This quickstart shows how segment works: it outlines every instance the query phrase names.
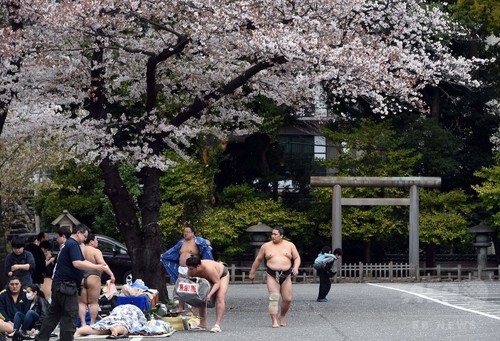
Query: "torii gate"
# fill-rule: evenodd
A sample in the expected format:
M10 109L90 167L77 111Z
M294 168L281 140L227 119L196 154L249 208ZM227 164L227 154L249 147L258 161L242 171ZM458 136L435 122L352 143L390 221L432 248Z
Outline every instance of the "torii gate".
M332 243L333 249L338 248L342 248L342 218L341 205L359 206L368 205L399 205L410 206L409 221L409 262L412 276L416 276L416 270L419 265L419 196L418 187L438 188L441 184L441 177L344 177L322 176L311 176L311 185L317 187L333 187L332 204ZM347 187L409 187L410 191L410 198L342 198L341 191L342 186Z

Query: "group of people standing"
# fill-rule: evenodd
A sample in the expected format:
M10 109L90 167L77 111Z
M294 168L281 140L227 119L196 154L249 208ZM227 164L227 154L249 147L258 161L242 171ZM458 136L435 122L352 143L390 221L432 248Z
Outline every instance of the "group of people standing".
M50 251L50 246L41 233L37 239L40 250L33 248L32 252L24 250L24 241L15 240L12 244L13 252L7 256L5 263L5 270L9 278L8 287L0 293L0 320L0 332L9 333L13 336L19 335L21 339L30 337L27 332L32 328L39 330L35 340L48 341L58 323L60 325L60 341L73 340L79 315L83 326L86 322L86 312L88 308L91 322L95 321L99 309L98 300L101 289L101 272L107 272L113 284L115 279L113 274L103 259L102 252L97 248L98 242L94 234L89 234L89 230L85 225L81 224L71 228L64 226L59 228L56 233L59 250L56 262ZM49 303L41 286L33 281L41 282L42 287L51 287ZM34 255L40 255L38 261Z
M60 341L73 340L78 314L84 329L86 325L86 312L88 307L90 315L90 325L94 324L99 307L98 303L101 287L101 273L106 272L114 283L114 275L104 261L102 254L97 247L98 241L85 225L77 225L71 230L67 227L60 227L57 233L57 240L60 246L57 263L46 245L42 234L37 239L40 250L38 263L31 252L23 250L24 244L13 243L13 253L6 258L5 269L9 277L8 287L0 293L0 332L12 333L16 331L24 336L29 329L36 326L40 330L35 339L41 341L47 341L58 323L60 324ZM160 259L174 284L179 277L199 277L207 279L212 286L205 300L210 301L214 296L216 304L216 316L215 323L210 331L214 333L221 332L221 324L225 309L225 298L229 284L229 271L223 263L214 261L210 241L196 235L193 225L186 225L183 232L183 238L173 247L161 255ZM277 226L272 229L271 240L262 245L251 267L249 278L253 281L261 263L265 260L267 276L266 280L269 297L268 308L273 328L286 327L286 315L292 302L292 276L298 275L301 259L296 247L293 243L284 239L285 231L283 227ZM330 247L324 246L314 263L320 280L317 302L328 302L326 297L331 288L332 266L335 260L342 255L342 249L335 249L332 255ZM50 305L47 301L45 292L28 274L34 273L37 263L43 271L33 277L45 287L47 278L51 277ZM200 328L206 329L206 305L199 308ZM185 310L184 302L179 301L179 310ZM41 259L43 254L43 266Z
M186 225L183 232L183 238L173 247L162 254L160 259L172 281L176 283L179 277L199 277L207 279L211 284L211 289L206 298L207 303L216 295L216 320L211 332L221 332L221 324L225 308L225 298L229 284L229 273L227 268L223 263L214 261L209 240L195 235L195 228L191 225ZM286 315L292 302L292 276L298 275L301 259L296 247L293 243L284 239L285 231L283 227L277 226L272 229L271 240L262 245L252 265L249 275L250 280L254 280L257 271L263 260L266 264L266 281L269 294L269 304L268 308L273 328L286 327ZM333 255L330 248L326 247L321 250L320 256L326 260L324 269L317 271L320 278L320 286L318 298L318 302L327 302L326 298L331 286L331 270L334 260L342 255L342 249L336 249ZM206 306L200 306L199 310L200 316L200 328L206 329ZM179 311L185 310L184 302L179 301Z
M46 299L50 302L51 292L52 276L56 258L52 253L52 248L48 239L48 235L44 232L40 232L32 243L25 245L24 239L20 237L14 237L11 243L12 252L7 255L4 262L4 273L8 278L15 277L19 279L23 287L32 284L38 284Z

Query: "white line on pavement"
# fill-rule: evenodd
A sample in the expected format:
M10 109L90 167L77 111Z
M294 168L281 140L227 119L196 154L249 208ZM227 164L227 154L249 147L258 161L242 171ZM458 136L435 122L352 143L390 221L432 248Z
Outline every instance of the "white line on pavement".
M413 292L388 286L381 285L372 283L366 283L369 284L369 285L392 290L398 291L412 295L438 303L446 306L465 311L477 314L494 319L499 320L500 320L500 317L475 310L466 308L448 303L428 296Z

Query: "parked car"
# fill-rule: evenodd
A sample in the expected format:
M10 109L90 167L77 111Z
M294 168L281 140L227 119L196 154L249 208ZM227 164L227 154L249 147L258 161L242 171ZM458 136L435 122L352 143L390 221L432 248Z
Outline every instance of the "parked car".
M132 273L132 264L130 256L125 245L110 237L97 234L96 237L98 240L98 247L101 251L104 259L113 273L117 284L130 284L133 282ZM57 254L59 250L59 245L56 239L56 233L47 233L52 249L53 254ZM18 235L19 237L24 238L26 244L31 243L36 239L37 233L23 233ZM101 278L104 284L110 277L104 272Z

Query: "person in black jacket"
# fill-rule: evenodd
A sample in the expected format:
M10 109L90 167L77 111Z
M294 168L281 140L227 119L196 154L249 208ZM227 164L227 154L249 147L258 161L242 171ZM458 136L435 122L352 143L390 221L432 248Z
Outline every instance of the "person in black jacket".
M45 269L46 268L45 261L45 256L40 246L42 241L48 240L47 234L44 232L40 232L37 236L34 242L26 245L24 250L31 252L34 258L35 263L35 267L32 272L33 283L43 284Z
M13 324L15 314L19 311L25 313L30 309L31 300L29 301L24 290L21 289L21 282L19 278L13 276L9 278L8 287L0 292L0 320L3 320L1 327L1 332L11 333L14 331Z
M28 333L32 328L39 329L41 325L43 319L47 313L48 309L48 303L45 297L43 292L38 284L32 284L25 287L27 299L32 301L31 302L30 310L25 313L19 311L15 314L14 319L14 329L16 332L21 334L23 338L29 338L30 336Z

